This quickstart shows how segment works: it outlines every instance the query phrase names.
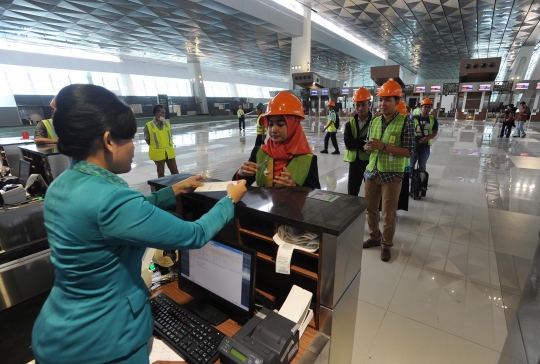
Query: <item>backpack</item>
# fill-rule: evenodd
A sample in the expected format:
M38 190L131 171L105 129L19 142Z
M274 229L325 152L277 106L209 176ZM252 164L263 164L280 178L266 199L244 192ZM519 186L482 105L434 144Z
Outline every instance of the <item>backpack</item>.
M340 121L339 116L337 112L335 112L336 118L334 124L334 126L337 128L335 129L339 129L340 125Z

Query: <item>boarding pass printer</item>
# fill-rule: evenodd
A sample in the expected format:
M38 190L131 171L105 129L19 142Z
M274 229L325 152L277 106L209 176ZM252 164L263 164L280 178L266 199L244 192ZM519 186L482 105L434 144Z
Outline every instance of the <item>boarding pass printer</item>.
M219 349L221 363L226 364L289 364L293 360L299 349L299 331L300 325L266 308L263 308L231 338L225 337L221 343Z

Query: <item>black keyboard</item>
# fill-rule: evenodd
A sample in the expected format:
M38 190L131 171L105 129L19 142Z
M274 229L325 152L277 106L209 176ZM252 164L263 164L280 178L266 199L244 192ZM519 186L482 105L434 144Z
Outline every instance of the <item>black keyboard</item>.
M188 364L210 363L214 363L219 359L218 351L218 347L224 337L224 335L205 321L187 310L163 293L162 293L151 299L151 306L155 318L154 327L154 332L170 347L182 357Z

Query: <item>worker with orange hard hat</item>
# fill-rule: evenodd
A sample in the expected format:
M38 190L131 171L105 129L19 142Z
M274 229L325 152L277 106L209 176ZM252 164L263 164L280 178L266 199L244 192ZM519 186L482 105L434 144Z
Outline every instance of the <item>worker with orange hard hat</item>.
M51 114L51 118L40 120L36 126L34 137L34 142L37 144L58 143L58 138L54 129L53 122L53 116L56 109L56 98L53 98L50 104L51 110L52 108Z
M366 138L372 118L371 107L371 101L372 97L370 92L366 88L362 87L354 92L353 98L354 106L356 113L345 125L344 132L344 140L346 149L344 161L349 162L348 187L348 194L358 196L363 179L364 173L369 161L369 154L363 149L366 142Z
M365 179L365 196L368 201L367 217L369 228L370 238L364 242L363 247L368 248L376 246L382 246L380 259L386 262L390 260L397 220L397 207L404 173L408 160L413 153L415 145L414 126L408 116L400 114L395 108L399 104L402 91L401 86L394 80L390 80L383 84L378 93L381 115L372 120L369 131L369 140L363 148L370 154L369 162L364 175ZM382 195L382 212L384 223L382 234L379 228L379 207Z
M324 149L320 152L328 155L328 143L329 139L332 139L332 144L335 150L330 154L340 154L336 136L337 134L337 130L339 127L339 117L334 109L335 107L335 101L329 101L327 105L329 111L327 118L327 124L323 131L323 132L328 131L325 136L324 145Z
M248 186L256 182L259 187L301 186L320 189L317 162L317 157L312 152L302 127L301 122L305 117L302 105L299 99L288 91L281 91L268 103L265 115L264 122L268 123L269 139L265 144L255 146L248 161L243 163L239 170L234 175L233 180L245 179Z
M413 170L418 169L422 171L426 171L426 167L427 161L430 155L430 151L433 140L438 132L438 121L430 112L433 106L433 101L426 97L421 104L421 114L413 117L415 131L416 143L415 150L410 159L410 165ZM418 160L418 168L416 168L416 163Z
M243 110L243 106L240 104L238 107L237 113L237 117L239 121L239 127L240 131L243 130L245 130L245 114Z

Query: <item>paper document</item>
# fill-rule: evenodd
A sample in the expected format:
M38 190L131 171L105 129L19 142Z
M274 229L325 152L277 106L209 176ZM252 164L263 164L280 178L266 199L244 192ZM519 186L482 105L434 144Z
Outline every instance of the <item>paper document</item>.
M316 191L312 191L306 196L310 198L311 198L328 202L332 202L338 199L341 196L334 195L334 194Z
M311 302L313 294L311 292L304 289L294 284L287 298L278 313L282 316L300 325L302 325L308 314L308 312Z
M148 342L149 358L149 362L153 363L157 361L165 361L182 362L185 360L181 357L169 347L161 340L151 337Z
M227 191L227 186L230 184L236 185L238 183L235 181L228 181L224 182L203 182L203 186L199 187L196 188L194 192L210 192L223 191Z
M276 259L276 273L285 274L290 275L290 270L291 260L293 252L293 244L284 243L279 246Z

